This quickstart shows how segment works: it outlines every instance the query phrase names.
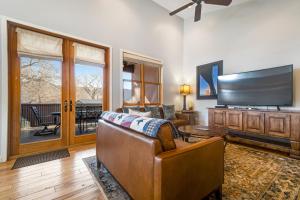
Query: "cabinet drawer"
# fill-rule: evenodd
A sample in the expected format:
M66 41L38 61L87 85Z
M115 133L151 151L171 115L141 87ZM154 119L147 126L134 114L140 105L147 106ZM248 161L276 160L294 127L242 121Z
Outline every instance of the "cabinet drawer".
M243 118L243 123L244 131L256 133L260 134L264 134L265 132L265 127L264 125L265 121L265 117L264 113L260 112L254 112L250 111L252 112L245 112Z
M289 138L291 134L291 130L290 126L291 122L291 118L289 114L279 113L266 113L265 116L265 121L266 119L265 126L266 134L273 136L285 138Z
M230 129L239 130L241 131L243 128L243 116L241 111L227 111L226 114L226 127Z

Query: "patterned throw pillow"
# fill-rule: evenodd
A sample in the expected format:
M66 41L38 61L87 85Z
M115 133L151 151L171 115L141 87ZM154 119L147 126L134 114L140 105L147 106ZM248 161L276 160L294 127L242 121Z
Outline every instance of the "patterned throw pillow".
M175 106L173 105L163 105L164 119L171 120L176 119L175 110Z
M146 112L151 111L152 118L156 118L161 119L162 117L161 118L160 108L157 106L146 106L145 109Z
M123 107L123 113L129 113L129 109L137 111L140 111L140 107L138 106L131 106L129 107Z
M151 116L152 116L150 111L148 112L140 112L135 110L129 109L129 114L132 115L137 115L138 116L151 118Z

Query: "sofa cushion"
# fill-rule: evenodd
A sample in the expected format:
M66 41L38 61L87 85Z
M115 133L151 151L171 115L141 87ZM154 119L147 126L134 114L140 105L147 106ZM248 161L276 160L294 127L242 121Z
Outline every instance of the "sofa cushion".
M163 105L164 119L171 120L176 119L175 110L175 106L173 105Z
M151 117L154 118L162 118L161 115L160 107L156 106L146 106L145 109L148 113L149 110L151 113Z
M150 111L148 112L142 112L130 109L129 110L129 114L132 115L137 115L143 117L151 117L152 115Z
M130 106L128 107L123 107L122 109L124 114L125 113L129 113L129 109L137 111L141 111L140 107L138 106Z
M157 135L159 140L160 140L162 147L163 151L167 151L171 150L176 149L176 145L173 137L172 130L172 126L171 128L170 124L166 124L162 125Z

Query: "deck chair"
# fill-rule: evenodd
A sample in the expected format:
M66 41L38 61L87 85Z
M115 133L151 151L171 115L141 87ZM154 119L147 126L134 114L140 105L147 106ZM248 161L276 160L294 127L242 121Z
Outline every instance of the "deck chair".
M38 123L38 126L43 126L45 127L41 130L39 130L33 134L35 135L33 136L39 136L52 134L56 134L56 130L52 130L48 129L49 124L50 125L52 125L54 124L52 120L49 120L50 115L48 116L41 116L39 111L37 107L36 106L32 106L31 108ZM44 119L49 119L47 120Z

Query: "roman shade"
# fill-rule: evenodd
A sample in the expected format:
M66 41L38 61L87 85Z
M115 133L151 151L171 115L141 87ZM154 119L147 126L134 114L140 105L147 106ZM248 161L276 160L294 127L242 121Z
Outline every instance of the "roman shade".
M39 33L27 30L21 28L17 28L16 30L17 34L17 49L19 56L27 56L38 57L56 59L62 60L63 58L62 48L63 40L60 38L55 37L44 34Z
M160 67L162 66L162 62L158 60L149 58L126 52L123 52L123 60L125 61L132 62L138 64L142 64L151 66Z
M90 46L77 43L74 43L73 46L74 46L75 58L75 62L78 63L84 64L88 63L89 64L100 65L104 65L105 63L105 50L98 48Z

